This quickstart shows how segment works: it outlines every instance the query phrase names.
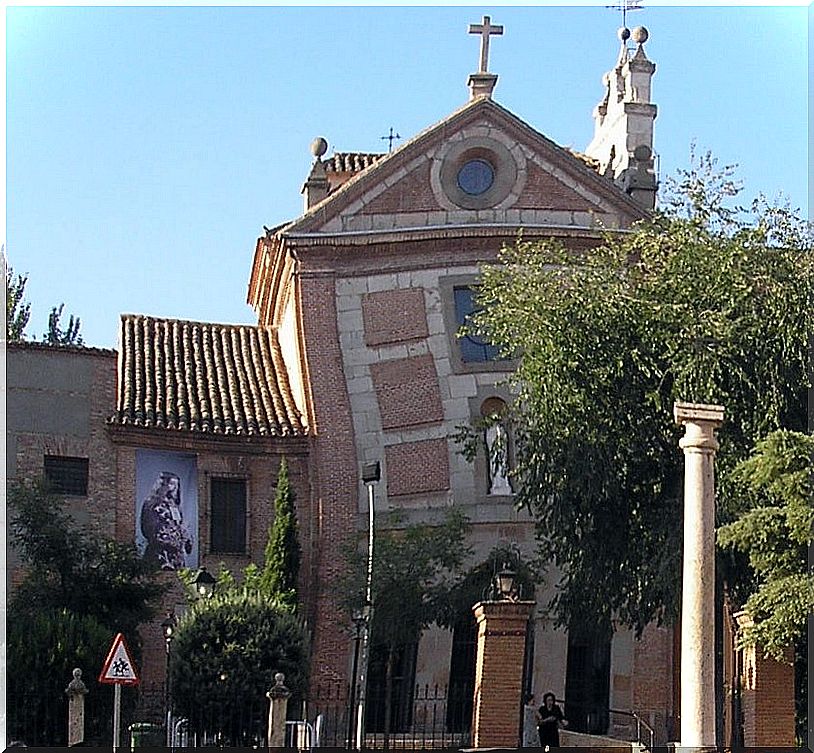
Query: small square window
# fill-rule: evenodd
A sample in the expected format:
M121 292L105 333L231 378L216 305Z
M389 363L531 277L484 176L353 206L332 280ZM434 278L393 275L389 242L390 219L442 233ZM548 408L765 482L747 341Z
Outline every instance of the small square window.
M87 496L89 465L88 458L44 455L44 473L45 479L55 494L75 496Z
M211 481L210 549L211 553L225 553L242 554L246 552L246 479L214 478Z
M499 349L478 336L468 333L458 339L463 363L481 363L496 360L500 360ZM470 324L471 315L477 311L475 304L475 289L471 287L454 287L454 298L456 321L459 327Z

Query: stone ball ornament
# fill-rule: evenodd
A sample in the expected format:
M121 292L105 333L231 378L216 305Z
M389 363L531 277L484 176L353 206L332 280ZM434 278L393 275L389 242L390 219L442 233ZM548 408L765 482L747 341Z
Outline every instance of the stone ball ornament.
M632 34L633 41L639 44L643 44L647 41L649 37L649 33L645 26L639 26L633 29Z
M617 35L620 41L624 43L630 38L631 34L630 30L626 27L620 27L617 32Z
M328 143L326 139L322 137L317 137L312 142L310 148L311 153L314 157L319 158L323 156L327 151L328 147Z

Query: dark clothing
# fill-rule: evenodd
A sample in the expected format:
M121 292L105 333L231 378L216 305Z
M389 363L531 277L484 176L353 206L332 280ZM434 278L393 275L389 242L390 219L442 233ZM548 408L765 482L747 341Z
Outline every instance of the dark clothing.
M541 720L538 726L538 730L541 747L550 746L559 746L559 724L564 718L562 710L555 703L550 710L544 705L537 709Z

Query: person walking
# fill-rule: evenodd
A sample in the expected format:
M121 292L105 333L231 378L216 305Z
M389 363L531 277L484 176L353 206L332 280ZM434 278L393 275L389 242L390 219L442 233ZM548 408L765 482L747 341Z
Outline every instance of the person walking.
M543 695L543 705L539 707L537 714L538 734L541 747L547 750L553 747L559 747L559 728L567 726L567 722L561 709L556 703L556 698L553 693L549 692Z

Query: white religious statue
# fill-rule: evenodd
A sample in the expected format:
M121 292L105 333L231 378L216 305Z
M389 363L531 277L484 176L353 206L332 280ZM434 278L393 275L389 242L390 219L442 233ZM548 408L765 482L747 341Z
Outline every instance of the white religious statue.
M486 428L486 445L489 468L490 484L489 495L509 495L513 494L508 478L508 448L507 433L505 428L500 422L494 422Z

